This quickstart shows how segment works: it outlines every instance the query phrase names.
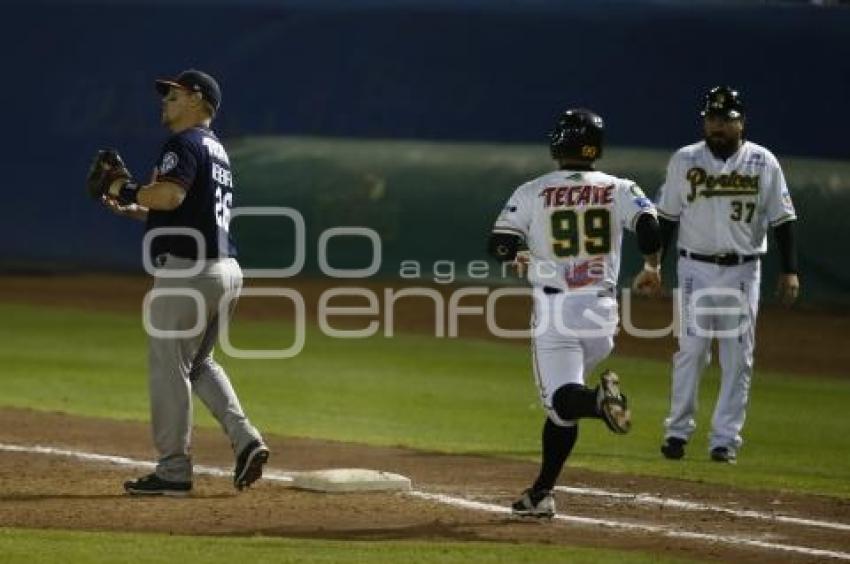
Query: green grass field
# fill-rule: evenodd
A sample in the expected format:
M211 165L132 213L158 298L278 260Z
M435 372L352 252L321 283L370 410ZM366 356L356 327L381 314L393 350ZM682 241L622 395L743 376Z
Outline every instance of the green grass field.
M359 563L375 564L404 562L479 563L509 562L516 563L577 563L612 564L628 563L641 564L686 562L644 553L557 546L469 542L461 543L437 543L394 541L361 541L355 542L304 540L260 537L244 538L194 537L145 534L128 534L0 529L0 559L8 564L37 562L47 564L73 562L77 564L111 563L196 562L232 564L236 562Z
M528 347L471 340L443 340L411 335L363 340L333 340L310 329L303 353L292 360L256 361L221 357L254 421L267 433L536 459L541 412L529 371ZM701 456L704 433L697 435L691 457L675 465L657 455L661 422L667 403L667 366L663 363L614 357L609 364L626 380L636 418L634 432L626 437L613 436L598 424L585 424L571 465L605 471L642 473L757 488L761 486L850 497L850 468L845 455L850 449L850 422L840 417L850 381L760 373L755 383L747 435L750 443L736 467L718 466ZM0 355L4 360L0 404L115 419L146 420L148 416L145 338L137 315L0 304ZM654 554L571 547L505 543L352 542L255 537L227 538L0 529L2 562L64 562L68 563L193 561L199 562L269 561L282 562L577 562L612 563L675 562ZM292 341L292 324L237 321L231 337L238 348L287 348ZM717 383L716 372L706 377L702 397L713 397ZM211 427L214 421L199 408L199 423ZM705 430L707 408L699 422Z
M362 340L329 339L310 329L303 353L290 360L238 360L221 356L254 422L267 433L533 459L537 459L539 426L543 419L530 373L527 347L474 340L439 339L410 335ZM667 407L668 367L665 363L616 357L605 364L621 373L635 413L634 431L626 437L611 435L600 423L586 422L570 465L594 470L638 473L754 488L781 489L850 497L850 420L843 416L845 398L850 397L850 380L806 377L757 372L745 435L746 442L737 467L720 466L707 460L705 435L718 380L716 370L704 377L699 427L686 460L674 464L660 458L661 423ZM118 419L146 420L148 416L145 339L138 315L0 304L0 355L4 360L0 404ZM232 340L237 347L286 348L292 341L291 323L236 321ZM196 412L202 425L215 425L202 408Z

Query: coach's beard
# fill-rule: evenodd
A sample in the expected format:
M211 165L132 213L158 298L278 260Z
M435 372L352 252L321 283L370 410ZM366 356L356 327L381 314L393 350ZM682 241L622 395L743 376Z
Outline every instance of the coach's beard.
M706 136L705 141L708 147L714 156L725 161L735 153L740 146L741 142L738 138L728 138L720 136Z

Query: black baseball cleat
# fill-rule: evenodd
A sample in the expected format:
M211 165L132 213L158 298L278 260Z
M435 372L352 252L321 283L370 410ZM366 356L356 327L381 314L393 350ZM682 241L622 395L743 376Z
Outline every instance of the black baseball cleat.
M192 488L192 482L176 482L161 479L154 473L153 473L132 481L125 481L124 488L127 493L131 495L165 496L182 497L189 495Z
M672 460L678 460L683 458L685 454L684 445L688 443L686 440L676 437L667 437L660 449L665 458Z
M710 455L711 460L717 462L732 464L736 464L736 455L735 451L729 448L725 447L716 447L711 450Z
M631 414L627 406L627 400L625 395L621 393L619 385L619 378L614 372L607 370L600 376L600 383L597 389L597 409L603 420L612 432L619 434L625 434L631 429Z
M249 487L255 482L262 477L262 469L268 460L270 452L266 445L259 440L255 440L248 444L237 457L237 462L234 471L234 487L239 490Z
M550 518L554 517L556 511L554 498L549 490L536 491L530 488L523 492L522 497L512 504L512 513L515 515L525 517Z

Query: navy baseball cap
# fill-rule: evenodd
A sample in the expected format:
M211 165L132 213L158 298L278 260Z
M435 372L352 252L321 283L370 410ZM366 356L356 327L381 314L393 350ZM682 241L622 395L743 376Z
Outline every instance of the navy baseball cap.
M221 101L221 90L216 80L208 74L195 69L189 69L179 74L176 78L170 79L159 79L155 81L157 92L161 95L166 95L170 88L175 87L193 92L197 92L201 93L203 99L213 107L214 111L218 111Z

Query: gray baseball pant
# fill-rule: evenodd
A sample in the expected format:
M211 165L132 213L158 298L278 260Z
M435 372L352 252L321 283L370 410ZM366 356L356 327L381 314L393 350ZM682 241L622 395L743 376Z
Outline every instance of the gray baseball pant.
M156 272L153 292L160 294L148 301L150 326L160 331L179 331L187 336L149 335L149 378L153 440L159 455L156 474L164 480L184 482L192 480L191 438L192 424L192 391L202 400L228 436L236 455L251 442L263 439L246 417L235 392L224 370L213 358L213 348L220 332L219 303L226 292L234 296L225 313L230 316L242 285L242 271L234 258L206 260L200 273L192 277L169 278L162 275L194 266L195 261L164 254ZM185 292L192 292L198 300L188 296ZM182 292L182 295L169 295L168 292Z

